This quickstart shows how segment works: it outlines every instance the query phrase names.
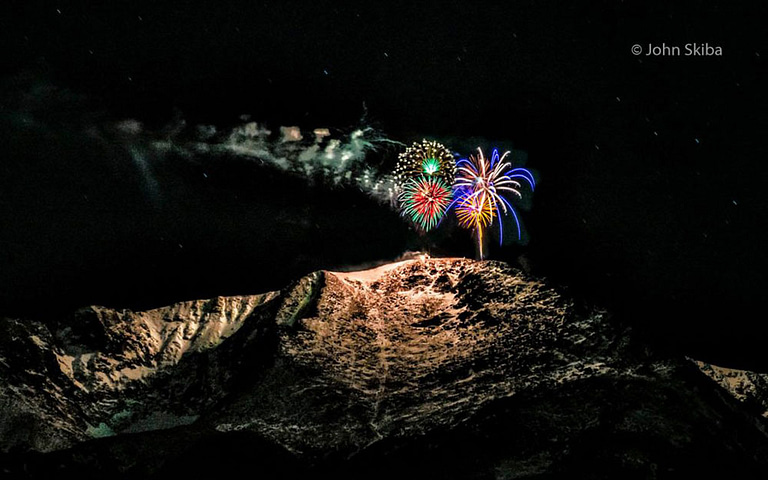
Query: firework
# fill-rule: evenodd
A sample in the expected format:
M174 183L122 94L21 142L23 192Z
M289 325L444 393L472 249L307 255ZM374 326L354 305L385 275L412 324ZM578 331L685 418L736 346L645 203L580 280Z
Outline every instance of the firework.
M405 216L409 216L414 223L424 231L429 231L437 225L448 210L452 197L452 191L450 187L454 181L456 166L453 154L444 146L434 141L425 140L420 143L416 142L404 152L400 154L394 173L395 187L400 205L401 213Z
M477 235L480 257L483 257L482 242L483 230L492 225L494 219L502 214L512 213L517 229L518 239L521 239L521 231L516 212L505 195L512 195L522 198L520 181L525 180L533 191L535 183L532 173L524 168L511 168L510 163L504 161L509 151L500 156L498 150L494 149L490 161L484 155L479 147L477 155L458 161L454 187L456 191L455 209L459 223L462 227L474 230ZM501 219L499 219L500 245L503 240L503 232Z
M483 194L477 195L473 195L471 190L458 189L457 192L457 199L455 203L455 209L459 225L465 228L477 230L481 230L491 225L494 214L493 204Z
M399 198L402 214L409 216L414 223L424 231L428 231L436 226L447 211L452 199L452 191L448 184L440 177L424 175L407 180L402 186Z
M397 183L403 185L410 180L422 176L432 176L442 178L448 185L452 184L455 176L456 166L453 154L443 145L435 141L429 141L425 139L420 143L416 142L404 152L400 154L394 173Z

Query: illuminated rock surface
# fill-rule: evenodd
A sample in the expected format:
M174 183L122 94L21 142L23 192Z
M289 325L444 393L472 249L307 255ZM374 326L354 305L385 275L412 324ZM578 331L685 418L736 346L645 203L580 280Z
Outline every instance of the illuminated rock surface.
M732 396L700 372L694 362L653 352L603 311L578 304L563 292L502 263L451 259L413 259L357 273L315 272L278 293L188 302L144 312L120 312L95 306L48 325L13 319L0 319L0 436L2 473L43 479L58 473L162 478L170 474L233 475L243 470L270 478L322 474L351 478L444 478L657 477L682 476L698 473L761 477L768 472L768 439L761 411ZM755 398L765 395L765 384L753 380L747 388Z

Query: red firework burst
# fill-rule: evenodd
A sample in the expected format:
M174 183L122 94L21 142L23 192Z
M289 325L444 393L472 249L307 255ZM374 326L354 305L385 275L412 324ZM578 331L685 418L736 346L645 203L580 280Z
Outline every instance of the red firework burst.
M408 214L415 224L426 231L435 227L446 212L452 197L452 191L442 178L430 176L430 177L421 176L405 182L400 197L401 207L404 215Z

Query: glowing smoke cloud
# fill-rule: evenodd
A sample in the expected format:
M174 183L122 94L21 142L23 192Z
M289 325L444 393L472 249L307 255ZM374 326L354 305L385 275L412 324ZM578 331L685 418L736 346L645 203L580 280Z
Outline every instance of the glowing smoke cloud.
M319 128L306 132L295 126L280 126L279 137L270 130L255 122L248 122L221 133L213 126L199 126L191 131L187 128L169 129L175 133L165 139L154 141L153 145L158 152L171 152L188 157L199 155L233 155L247 158L303 177L310 181L320 181L334 185L354 185L381 201L393 202L396 197L393 178L379 174L378 169L368 164L366 156L387 144L402 144L387 138L372 127L362 126L348 133L332 135L328 128Z
M227 161L233 157L243 158L296 175L309 182L318 182L328 186L357 187L380 201L395 202L395 187L391 175L382 175L376 156L369 154L403 144L390 139L370 125L364 114L354 127L343 130L331 130L327 128L301 129L295 126L265 128L263 124L250 121L250 116L241 116L239 124L223 126L189 124L179 115L162 129L150 130L137 120L129 119L103 123L104 112L92 110L86 98L32 76L24 75L9 83L10 88L4 97L2 116L13 122L18 128L53 134L65 133L67 138L84 135L82 145L95 145L103 150L105 160L113 161L116 171L127 159L136 173L146 197L154 205L159 206L164 197L163 164L169 155L180 157L198 165L217 160Z
M462 227L474 230L478 243L480 258L483 258L483 231L493 224L493 220L499 216L500 245L503 240L503 230L500 214L512 213L517 229L518 240L521 239L520 223L515 210L505 196L509 194L522 198L520 190L522 186L519 180L523 180L529 184L532 191L535 187L535 181L530 171L524 168L511 168L510 163L504 161L510 151L505 152L500 158L498 150L494 149L490 161L484 157L482 150L478 147L478 155L457 161L457 174L454 186L456 197L453 203L459 223Z

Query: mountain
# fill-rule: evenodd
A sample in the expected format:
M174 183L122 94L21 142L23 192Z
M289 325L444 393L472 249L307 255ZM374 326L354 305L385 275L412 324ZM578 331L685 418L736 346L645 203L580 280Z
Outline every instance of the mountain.
M311 273L279 292L185 302L144 312L90 307L48 322L3 318L0 323L0 472L8 477L47 478L60 474L87 477L164 478L169 475L232 476L244 471L258 478L296 478L308 475L331 475L337 478L679 478L694 475L763 478L768 474L768 438L765 417L768 382L761 374L733 371L654 350L608 312L571 298L565 291L501 262L420 256L364 271Z

